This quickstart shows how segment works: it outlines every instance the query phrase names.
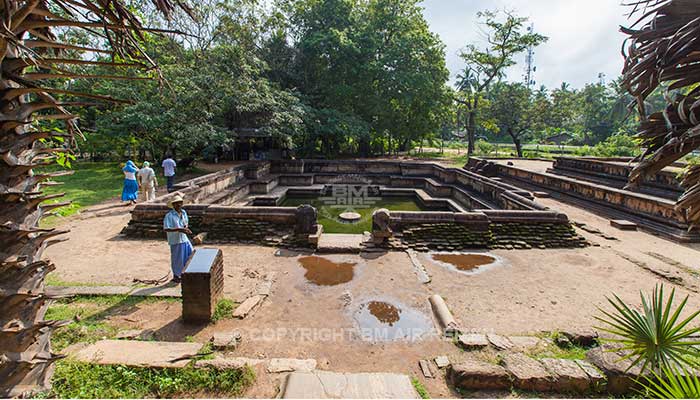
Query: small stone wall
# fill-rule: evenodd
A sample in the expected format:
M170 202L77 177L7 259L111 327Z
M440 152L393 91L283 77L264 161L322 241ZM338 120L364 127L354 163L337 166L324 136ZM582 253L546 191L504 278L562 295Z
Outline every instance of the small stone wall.
M572 174L574 178L577 176L588 176L592 179L600 178L619 182L620 188L627 184L631 172L634 166L627 164L622 164L631 160L587 158L555 157L552 169L548 171L557 174ZM675 200L683 191L675 172L663 170L651 176L643 178L640 184L639 192L646 189L662 196L670 198Z
M480 159L474 159L466 167L471 168L484 168L484 163L488 163L496 175L504 179L521 183L526 187L555 193L594 212L600 213L614 219L624 219L632 221L644 228L681 242L693 242L700 241L700 234L695 230L690 231L683 215L675 211L675 201L668 199L630 191L588 181L549 173L540 173L513 166L504 165Z
M486 211L467 213L434 212L430 213L390 212L390 226L394 233L382 246L399 250L410 248L419 251L455 251L484 248L499 249L563 248L584 247L588 245L587 241L576 233L565 214L553 212Z
M298 222L297 213L299 209L291 207L229 207L200 204L183 206L189 215L190 227L194 235L207 232L207 242L218 243L229 243L234 242L272 246L281 245L293 247L308 247L308 235L298 235L294 233ZM163 219L169 208L164 204L138 204L132 213L132 218L122 232L132 238L165 239L165 234L163 230Z

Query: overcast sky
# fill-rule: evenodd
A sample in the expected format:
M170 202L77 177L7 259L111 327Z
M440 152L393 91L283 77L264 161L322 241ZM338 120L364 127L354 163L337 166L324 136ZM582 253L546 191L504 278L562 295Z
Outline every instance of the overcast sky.
M503 8L516 11L518 15L529 17L537 32L549 37L549 41L535 50L536 80L538 85L543 84L550 88L557 87L564 81L578 88L589 82L597 81L599 72L606 74L608 81L618 76L622 68L622 58L620 51L625 36L619 32L619 25L627 25L626 8L620 5L620 0L425 0L423 4L426 18L433 32L437 33L446 45L447 65L451 72L453 80L464 65L457 53L468 43L482 43L476 20L476 13L481 10ZM524 56L520 56L518 65L509 70L508 79L521 81L525 71Z

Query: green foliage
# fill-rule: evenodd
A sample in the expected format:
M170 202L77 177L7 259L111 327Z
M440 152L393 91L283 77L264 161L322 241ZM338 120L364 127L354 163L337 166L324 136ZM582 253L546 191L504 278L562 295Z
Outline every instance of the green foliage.
M492 153L495 149L496 147L492 144L484 140L478 140L476 144L476 147L478 151L478 154L481 155L487 156Z
M195 368L191 366L183 368L153 368L90 364L71 361L58 362L53 378L50 396L61 398L139 398L154 397L158 398L191 397L204 394L208 397L229 397L240 396L255 380L254 371L248 367L236 370L221 370L206 368Z
M696 311L681 321L680 316L687 302L688 296L673 310L675 291L674 288L668 298L664 300L663 285L656 287L649 299L641 292L642 312L631 308L615 295L613 299L608 298L608 302L615 310L611 312L599 309L603 316L595 318L605 325L601 330L612 334L620 338L611 341L618 344L618 349L630 352L625 358L633 359L630 367L640 364L643 371L648 367L657 371L661 368L672 368L678 365L689 365L693 367L698 365L696 358L700 356L700 350L695 346L700 345L698 341L690 340L693 335L700 332L700 328L690 328L690 324L700 311Z
M217 302L214 312L212 316L212 322L216 323L220 320L232 318L232 315L236 305L236 303L229 299L222 299Z
M427 390L421 381L420 381L416 378L412 377L411 382L414 388L418 394L422 399L430 399L430 396Z
M644 390L639 392L645 397L649 398L672 399L695 399L700 398L700 380L694 370L689 370L685 368L680 368L672 369L662 366L660 374L652 371L652 378L645 378L645 382L643 382Z

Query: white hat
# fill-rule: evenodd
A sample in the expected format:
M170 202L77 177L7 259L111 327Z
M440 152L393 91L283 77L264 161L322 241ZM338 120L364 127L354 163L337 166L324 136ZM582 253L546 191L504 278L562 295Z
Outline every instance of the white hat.
M184 203L184 199L183 198L180 194L176 194L173 198L168 201L167 205L171 208L173 207L173 203L179 203L177 202Z

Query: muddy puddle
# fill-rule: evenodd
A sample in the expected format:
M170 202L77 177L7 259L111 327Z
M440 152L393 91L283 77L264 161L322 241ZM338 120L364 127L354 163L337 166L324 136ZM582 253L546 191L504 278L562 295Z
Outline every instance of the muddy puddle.
M300 265L306 270L305 277L309 282L319 286L334 286L350 282L354 277L356 263L337 263L323 257L313 256L299 258Z
M444 266L461 273L474 274L480 272L486 268L497 264L499 260L494 256L485 254L465 253L458 254L454 253L436 253L429 256L440 265Z
M404 306L400 304L386 301L373 300L360 305L354 316L359 328L360 335L363 340L373 341L418 340L431 332L433 328L433 324L429 317L418 311Z

